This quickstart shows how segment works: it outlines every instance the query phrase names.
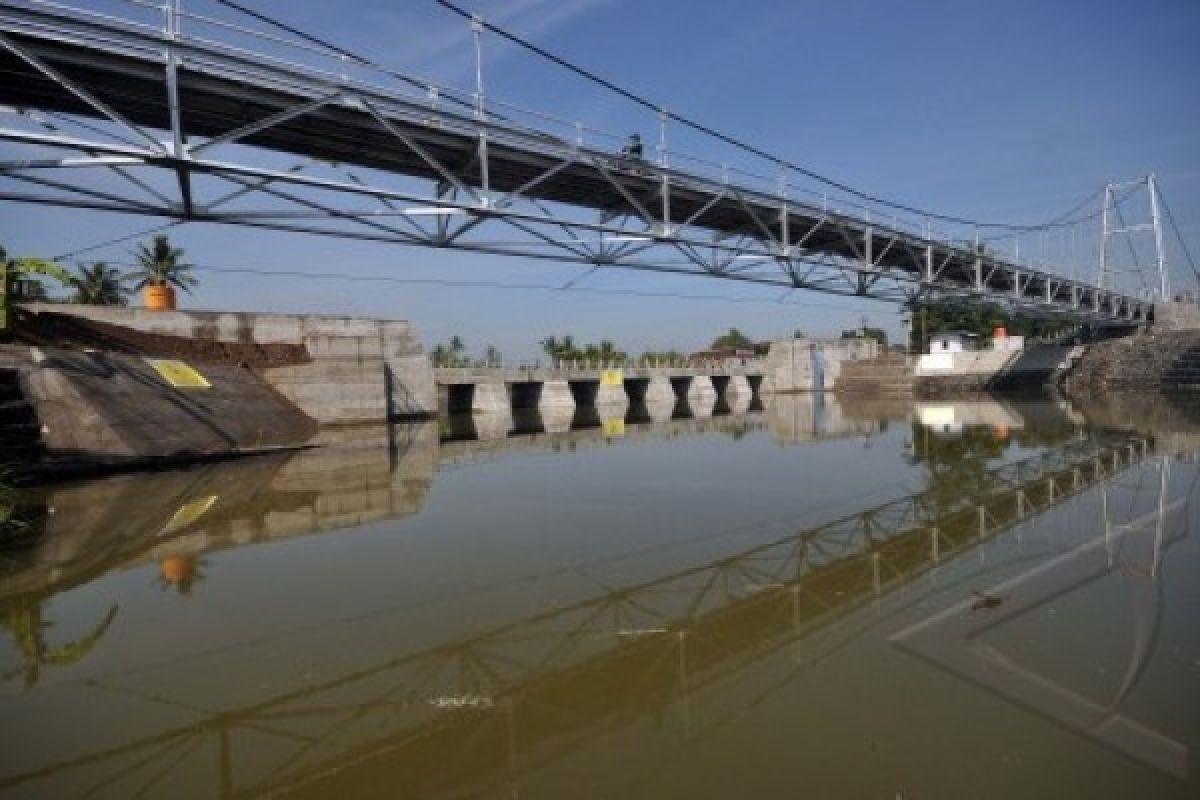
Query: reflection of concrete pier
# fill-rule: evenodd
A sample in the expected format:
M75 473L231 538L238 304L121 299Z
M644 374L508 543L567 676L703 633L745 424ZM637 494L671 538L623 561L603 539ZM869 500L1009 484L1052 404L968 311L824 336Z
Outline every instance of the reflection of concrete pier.
M442 439L439 451L441 463L463 463L503 453L513 453L526 450L574 451L591 447L606 447L622 441L663 441L683 437L709 434L740 435L745 432L765 429L766 422L761 413L738 415L672 418L668 410L665 418L646 415L646 409L635 408L627 415L603 417L597 412L576 411L567 428L557 425L561 418L541 416L542 426L510 431L507 435L486 440L464 437ZM462 419L462 424L467 426L487 415L477 415Z
M901 397L890 399L866 398L828 393L769 394L764 400L770 428L775 439L782 444L801 443L823 439L873 435L886 428L888 419L906 418L912 409L911 400Z

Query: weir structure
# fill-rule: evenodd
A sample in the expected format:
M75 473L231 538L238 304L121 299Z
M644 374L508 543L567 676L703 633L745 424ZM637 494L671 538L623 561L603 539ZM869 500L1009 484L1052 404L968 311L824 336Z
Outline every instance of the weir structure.
M486 96L482 57L477 45L475 91L459 92L385 68L274 23L270 19L220 16L235 4L117 1L117 14L37 0L6 0L0 6L0 97L6 120L0 127L0 200L60 206L568 262L591 266L684 274L900 302L952 301L1001 304L1027 315L1064 316L1099 324L1138 325L1153 318L1155 296L1073 277L1044 260L1003 254L977 234L940 232L931 218L903 219L893 206L820 192L801 183L798 170L778 165L778 174L763 175L721 162L721 154L694 156L668 148L669 113L663 110L656 158L616 153L618 141L603 132ZM280 152L302 159L291 167L278 167ZM475 19L476 45L483 26Z
M388 783L432 794L483 791L507 780L515 786L525 772L567 755L589 739L674 704L682 704L687 726L691 701L786 644L802 642L967 551L975 550L1067 501L1153 459L1146 439L1073 439L1035 456L972 475L951 494L936 487L637 584L610 588L593 597L414 652L391 653L251 703L204 713L202 697L188 697L193 721L120 742L106 734L91 752L0 776L0 791L99 782L117 790L183 769L210 796L249 797L272 791L319 792ZM1182 501L1168 499L1165 461L1157 517L1153 517L1155 580L1164 549L1177 538ZM242 760L239 748L270 747L282 766L261 771ZM1133 525L1109 527L1106 506L1104 542L1115 547ZM169 534L184 540L206 528L200 517ZM138 691L91 681L88 692L134 694ZM179 753L220 753L202 764ZM452 769L437 753L461 752ZM1120 737L1107 737L1110 746L1122 747Z
M687 403L691 410L710 410L719 402L725 402L734 410L746 410L759 389L766 371L765 359L731 360L670 367L607 365L560 365L555 367L509 368L434 368L439 394L439 414L470 413L506 413L511 410L536 409L544 415L565 414L567 421L578 408L600 409L623 416L631 405L640 405L657 412L670 412L680 402Z

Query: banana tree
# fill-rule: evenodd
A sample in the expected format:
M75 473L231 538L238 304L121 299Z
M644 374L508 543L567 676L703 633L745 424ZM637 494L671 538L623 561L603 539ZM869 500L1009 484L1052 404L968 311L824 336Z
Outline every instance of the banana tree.
M23 276L42 275L53 278L61 283L65 288L74 285L73 277L69 271L61 265L51 261L35 258L10 258L6 250L0 245L0 334L10 330L12 320L11 307L14 297L15 282Z

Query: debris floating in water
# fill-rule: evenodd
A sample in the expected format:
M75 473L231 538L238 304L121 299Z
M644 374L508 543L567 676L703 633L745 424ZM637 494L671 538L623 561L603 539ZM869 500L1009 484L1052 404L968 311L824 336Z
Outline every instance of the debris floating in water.
M1003 602L1003 598L999 596L990 594L973 589L972 594L974 598L971 607L971 611L986 610L990 610L996 608Z

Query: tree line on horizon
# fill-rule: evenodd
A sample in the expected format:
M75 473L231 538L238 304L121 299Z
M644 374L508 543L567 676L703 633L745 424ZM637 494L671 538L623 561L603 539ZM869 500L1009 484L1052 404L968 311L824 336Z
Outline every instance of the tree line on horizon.
M597 343L579 342L571 333L562 336L550 335L540 340L539 345L551 362L578 362L605 363L618 365L641 362L658 362L675 363L687 360L691 355L674 349L648 350L634 357L608 339L602 339ZM498 366L503 363L503 356L495 346L488 345L480 357L472 358L462 337L454 334L447 342L437 344L430 352L434 367L475 367ZM716 337L710 345L710 350L752 350L761 346L735 327ZM797 329L795 336L801 339L804 334Z
M1015 315L1005 308L994 305L967 306L950 302L910 305L911 319L909 334L909 345L917 352L927 352L930 338L936 334L946 332L962 332L974 334L984 341L991 340L997 328L1004 328L1008 335L1036 338L1056 336L1076 326L1076 322L1069 320L1035 319Z

